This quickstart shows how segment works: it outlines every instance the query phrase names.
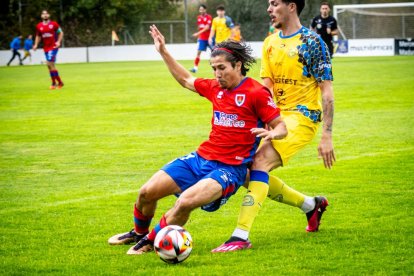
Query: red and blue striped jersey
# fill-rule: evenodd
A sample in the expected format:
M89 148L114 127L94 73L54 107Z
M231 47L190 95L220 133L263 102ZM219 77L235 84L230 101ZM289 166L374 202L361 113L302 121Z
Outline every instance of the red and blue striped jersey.
M198 38L200 40L208 40L210 33L210 32L212 21L212 16L208 14L204 14L206 15L198 15L197 20L197 24L199 32L200 31L206 27L208 25L210 26L210 30L209 28L207 31L201 33Z
M58 31L60 27L57 22L53 21L50 21L46 23L42 22L38 23L36 27L36 35L41 37L42 39L44 52L47 52L52 50L55 49L55 44L57 40L58 35Z
M240 165L251 161L256 150L260 140L253 135L250 130L257 127L264 127L265 124L280 116L280 111L274 102L268 89L253 79L246 77L238 86L231 90L222 89L216 79L204 79L198 78L195 82L195 88L198 93L212 102L213 110L213 116L211 121L212 127L208 140L202 143L198 148L197 153L204 158L208 160L214 160L231 165Z

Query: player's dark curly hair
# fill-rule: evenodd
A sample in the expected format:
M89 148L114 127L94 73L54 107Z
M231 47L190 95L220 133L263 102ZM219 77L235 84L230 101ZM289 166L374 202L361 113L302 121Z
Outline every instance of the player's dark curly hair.
M232 64L233 68L235 67L236 63L240 61L242 63L241 70L242 75L245 76L251 67L256 61L252 54L252 48L243 42L240 42L231 40L227 40L218 44L214 47L210 57L215 57L221 55L225 56L226 60Z

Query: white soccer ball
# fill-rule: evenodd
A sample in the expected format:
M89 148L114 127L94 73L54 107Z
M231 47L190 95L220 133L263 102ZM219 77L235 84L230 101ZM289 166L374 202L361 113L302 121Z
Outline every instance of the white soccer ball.
M183 261L188 258L192 250L192 238L189 232L180 226L174 225L168 225L158 232L154 242L154 247L155 251L160 258L164 261L168 263L174 264L179 263Z

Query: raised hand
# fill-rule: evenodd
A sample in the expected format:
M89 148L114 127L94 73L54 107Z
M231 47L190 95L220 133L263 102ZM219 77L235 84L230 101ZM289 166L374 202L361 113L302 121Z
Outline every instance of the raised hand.
M151 25L150 27L150 31L149 32L152 37L154 41L154 45L155 45L157 51L160 52L164 50L165 48L165 39L161 32L159 31L155 25Z

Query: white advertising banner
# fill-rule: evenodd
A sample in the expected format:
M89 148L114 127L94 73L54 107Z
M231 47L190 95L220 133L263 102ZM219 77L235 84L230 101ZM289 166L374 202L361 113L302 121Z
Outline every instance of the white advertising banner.
M394 56L394 41L393 37L388 39L351 39L346 41L347 43L340 44L341 48L347 47L347 49L342 49L335 54L335 56Z
M147 45L121 46L113 46L69 48L64 48L60 49L57 58L57 63L72 63L95 62L130 61L162 60L152 44ZM335 56L341 57L364 56L393 56L395 53L395 39L352 39L348 40L339 40ZM174 57L179 60L193 60L196 55L197 44L193 43L189 44L167 44L167 47ZM23 64L40 64L45 63L45 58L42 48L34 52L32 50L32 60L25 60ZM253 51L253 55L257 58L261 58L261 50L263 42L248 42ZM0 51L0 66L5 66L12 55L12 51L8 50ZM210 51L201 55L202 59L208 59L210 55ZM11 65L19 65L18 59L16 58ZM23 55L23 51L19 51Z
M63 48L59 49L57 56L57 63L82 63L87 62L87 49L84 47L75 47L73 48ZM46 58L44 52L42 48L35 51L31 50L31 58L24 59L23 64L25 65L46 64ZM12 56L12 50L5 50L0 52L0 66L6 65ZM17 56L10 65L19 65L19 60ZM22 58L24 57L24 50L19 50Z

